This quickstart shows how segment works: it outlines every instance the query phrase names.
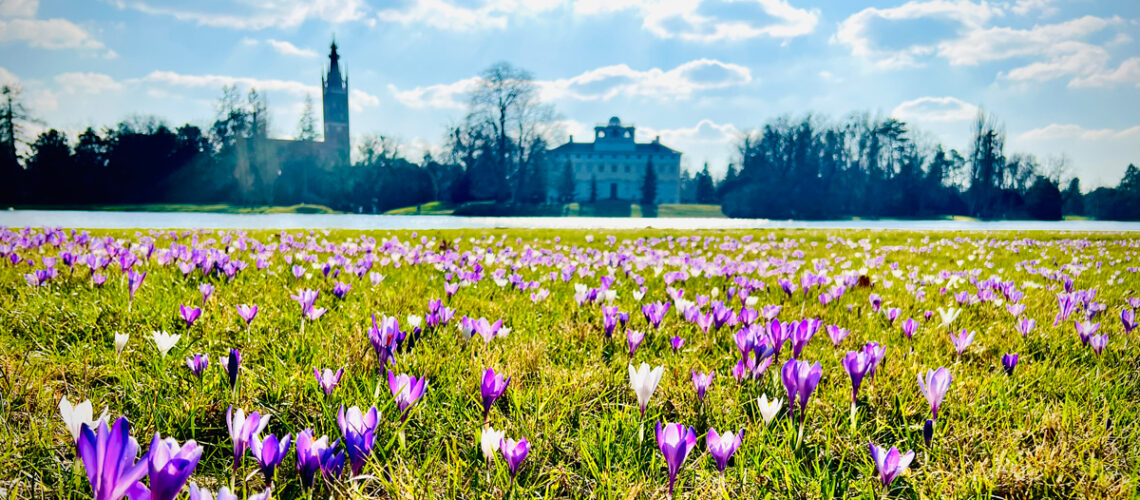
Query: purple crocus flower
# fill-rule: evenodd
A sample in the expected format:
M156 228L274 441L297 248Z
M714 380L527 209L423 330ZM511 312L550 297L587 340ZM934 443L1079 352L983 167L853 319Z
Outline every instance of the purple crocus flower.
M901 328L908 340L911 340L919 325L913 318L909 318L901 324Z
M800 411L799 419L802 423L805 419L807 403L820 379L822 372L819 362L812 364L806 361L790 359L783 366L781 370L782 381L788 394L789 409L794 417L794 407L798 396Z
M333 295L338 299L344 299L347 295L351 289L351 285L341 282L337 282L332 291Z
M252 412L247 417L243 410L239 408L235 413L231 405L227 410L226 421L233 446L234 455L233 467L236 471L239 467L241 459L250 443L252 437L261 433L267 425L271 416L267 414L263 416L258 412Z
M518 441L508 438L503 438L500 442L499 449L507 463L511 476L512 484L517 474L519 465L524 461L529 452L529 444L525 437Z
M677 353L680 348L684 345L685 339L679 336L675 336L670 339L670 346L673 352Z
M291 444L291 435L287 434L279 440L275 435L271 434L263 440L256 432L251 438L249 443L251 452L255 458L267 484L272 485L276 467L281 463L287 454Z
M618 322L619 308L616 306L602 306L603 316L603 327L606 338L611 338Z
M487 368L484 372L481 385L481 391L483 410L483 418L485 423L491 407L497 399L501 397L507 388L511 379L509 376L504 379L503 374L496 374L493 369Z
M653 302L651 303L642 305L642 312L648 324L650 324L655 329L659 328L671 303L667 302Z
M201 309L196 307L188 307L185 305L180 305L180 316L185 322L187 328L190 328L201 315Z
M314 366L314 374L319 387L320 387L326 396L330 396L339 383L344 372L344 366L334 373L331 369L326 368L323 372Z
M366 412L362 413L359 407L351 407L346 414L343 404L338 411L338 422L344 441L353 476L359 475L372 450L375 443L375 431L378 424L378 413L376 408L372 407Z
M1034 328L1036 323L1033 319L1026 317L1022 317L1016 324L1016 330L1024 337L1028 335Z
M199 290L202 297L202 301L203 307L212 295L215 289L213 285L209 283L204 283L199 286Z
M145 498L149 491L140 481L148 473L147 460L137 462L139 447L137 441L130 434L130 425L126 417L119 417L109 429L105 420L100 420L94 430L86 422L81 425L79 438L77 443L79 456L83 462L92 490L94 500L118 500L128 495L132 498Z
M208 368L209 362L208 354L197 354L186 359L187 365L191 371L191 373L200 379L204 371Z
M313 430L305 429L298 433L295 440L296 462L303 489L311 489L316 472L321 470L322 457L330 450L335 453L338 443L334 442L330 447L327 436L322 436L317 439L313 439ZM343 466L343 452L341 452L341 462Z
M178 497L182 489L195 469L204 450L193 440L187 441L180 446L173 438L160 439L159 433L155 433L146 459L150 486L150 500L173 500Z
M835 347L838 347L843 340L848 336L850 332L847 328L841 328L836 325L830 325L826 327L827 332Z
M254 305L241 304L236 306L236 309L240 317L246 322L248 326L256 316L258 312L258 306Z
M148 272L138 273L132 269L128 271L128 282L129 302L133 302L133 298L138 290L142 285Z
M842 365L849 375L852 383L852 404L855 404L862 380L871 368L871 359L865 351L848 351L842 361Z
M867 354L869 366L867 374L874 380L878 366L880 365L885 355L885 347L876 342L869 342L863 347L863 352Z
M928 401L931 408L933 419L937 419L938 410L941 405L950 386L952 378L951 373L944 366L936 370L930 370L925 374L925 384L921 373L917 376L921 391Z
M707 373L701 373L693 370L692 375L692 382L696 390L699 401L703 403L708 389L713 381L715 376L715 372L711 371Z
M896 319L900 316L901 312L900 308L896 308L888 308L884 313L887 319L889 324L893 324Z
M627 341L629 349L629 354L632 358L644 339L644 332L630 329L631 330L627 330Z
M1138 323L1136 319L1134 310L1130 309L1122 309L1120 316L1125 333L1131 333L1136 327Z
M315 302L319 296L319 290L303 289L296 294L290 296L292 299L297 301L301 308L302 315L307 315L311 309L313 309Z
M1108 334L1102 334L1100 335L1094 335L1089 338L1088 344L1094 351L1098 355L1102 354L1103 351L1107 345L1108 341Z
M445 283L445 292L449 299L451 297L458 291L459 287L459 283Z
M914 451L909 451L902 455L897 448L893 447L887 450L878 446L873 443L869 443L870 451L883 487L888 487L895 479L906 471L914 457Z
M736 433L728 432L719 435L715 428L711 428L708 432L706 439L708 451L715 461L719 472L723 473L727 466L729 460L741 445L743 433L743 429Z
M1015 353L1008 353L1003 355L1001 359L1003 367L1008 376L1012 376L1015 367L1018 361L1019 356Z
M924 424L923 429L923 436L925 445L929 448L932 441L934 429L934 421L930 419L927 419Z
M975 337L976 332L967 331L967 329L963 329L956 335L953 333L950 334L952 343L956 351L956 356L960 357L963 353L972 343Z
M818 331L821 326L821 320L817 319L802 319L801 321L788 324L792 329L790 338L793 351L792 357L798 359L804 347L806 347L810 341Z
M657 422L655 430L656 439L660 450L667 464L669 484L669 495L673 495L675 481L678 473L688 454L696 445L696 434L694 429L678 423L668 423L663 426L661 422Z
M400 336L399 324L397 318L383 315L379 324L374 313L372 316L372 326L369 331L369 339L378 357L379 365L384 366L394 361L395 352L397 340Z
M230 349L229 354L225 357L221 357L218 362L226 373L231 390L233 390L236 386L241 360L241 355L239 349Z
M419 400L423 396L426 386L426 377L411 377L405 374L396 375L390 370L388 370L388 379L390 390L396 400L398 408L401 413L401 423L405 420L409 411Z
M1099 330L1100 323L1093 323L1086 321L1082 322L1075 322L1075 328L1083 344L1089 344L1090 338Z

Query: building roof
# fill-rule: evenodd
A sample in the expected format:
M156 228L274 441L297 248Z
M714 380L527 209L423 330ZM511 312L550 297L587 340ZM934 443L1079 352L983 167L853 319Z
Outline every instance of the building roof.
M618 154L623 153L660 154L681 154L680 152L663 145L659 142L645 143L636 143L634 150L630 151L596 150L593 143L577 142L568 142L549 151L550 154L560 155L567 154L606 153Z

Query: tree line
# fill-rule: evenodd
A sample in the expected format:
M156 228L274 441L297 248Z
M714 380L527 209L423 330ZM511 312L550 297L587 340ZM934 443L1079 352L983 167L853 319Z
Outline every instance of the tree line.
M314 203L349 212L376 212L438 200L457 204L483 200L498 213L533 213L535 207L560 206L577 196L571 165L553 165L548 155L561 119L551 105L541 101L531 73L506 63L498 63L481 72L478 85L468 94L467 111L458 122L447 125L442 150L414 161L405 157L397 140L367 133L359 138L350 164L312 164L306 160L271 158L270 115L266 97L253 88L244 96L234 87L225 87L217 102L215 118L205 129L189 123L174 127L155 117L134 116L100 130L88 128L73 140L54 128L29 139L24 135L36 122L13 86L3 86L0 105L0 204L26 206L68 206L163 203L227 203L250 206ZM722 179L714 179L707 164L699 172L683 174L682 189L685 201L718 204L728 216L786 218L975 216L981 218L1025 218L1058 219L1064 215L1083 215L1106 219L1140 219L1140 170L1130 164L1119 185L1083 193L1075 176L1066 181L1068 166L1064 158L1041 161L1032 155L1006 152L1004 132L993 117L980 113L967 151L949 149L912 130L904 121L861 113L836 121L817 115L775 118L736 141L736 159ZM307 99L295 136L299 143L316 143L320 137L311 99ZM657 185L653 167L646 165L641 201L652 200ZM650 205L642 213L655 213Z

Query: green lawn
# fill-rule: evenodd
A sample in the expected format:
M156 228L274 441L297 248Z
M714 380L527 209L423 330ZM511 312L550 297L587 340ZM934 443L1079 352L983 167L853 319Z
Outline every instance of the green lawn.
M296 434L304 428L341 440L336 414L340 405L379 408L375 447L357 480L319 481L313 498L664 498L667 469L653 435L656 421L678 422L694 427L699 439L677 476L677 498L1137 498L1140 342L1120 326L1127 298L1140 296L1136 235L795 230L678 232L575 230L351 231L98 231L83 244L69 233L2 231L0 268L0 491L13 498L90 498L91 491L57 407L62 396L128 419L144 453L154 435L198 442L205 450L191 479L201 486L235 485L240 499L262 490L266 483L248 451L236 475L224 413L231 406L273 415L265 434ZM750 281L756 309L780 304L780 322L814 318L851 331L837 348L822 328L800 353L800 359L821 363L822 376L807 405L802 433L784 411L766 424L755 401L760 395L788 400L778 372L794 348L786 344L777 362L753 378L735 380L738 326L705 332L671 308L658 329L647 325L640 306L669 299L670 289L742 309L739 290ZM393 315L407 332L407 315L426 315L430 299L441 299L457 313L449 325L426 329L413 347L382 367L369 340L372 316ZM532 446L513 484L502 456L487 464L477 440L484 421L479 386L485 367L511 377L509 387L489 411L488 424ZM99 273L107 282L95 287L87 265L56 262L57 277L32 287L26 275L44 269L44 257L119 254L124 248L141 258L134 268L148 273L131 303L118 257ZM1054 326L1067 277L1073 290L1096 290L1092 305L1106 306L1093 320L1110 340L1101 356L1080 341L1073 324L1083 310ZM600 304L578 304L575 285L597 288L612 275L613 305L630 314L632 327L648 334L631 357L622 328L606 340ZM872 340L887 347L884 361L858 394L856 421L850 419L853 387L840 359ZM932 412L915 379L920 373L941 367L953 374L929 447L921 429ZM886 491L879 485L868 442L917 452L911 467ZM427 390L402 423L387 381L387 370L428 378ZM641 415L627 374L630 362L664 366L660 384ZM706 448L706 431L744 430L742 444L722 476ZM1018 292L1037 328L1023 338L1002 292L985 284L993 276ZM463 316L501 320L511 333L486 342L477 334L467 341L456 326ZM274 498L303 498L292 449L275 474ZM233 277L192 267L186 275L176 266L183 245L199 249L182 256L199 264L240 260L248 265ZM318 290L323 317L305 322L292 295L305 288ZM217 360L232 347L242 355L237 388L231 391ZM314 379L313 368L346 368L332 396L324 396ZM809 272L832 280L824 286L787 294L777 280L799 283ZM693 371L716 371L705 402L698 401L690 378ZM168 355L161 356L151 338L154 329L182 335ZM960 357L955 355L949 332L965 329L978 335ZM923 313L952 305L962 310L948 328ZM201 379L192 375L184 359L202 352L211 362ZM257 304L261 310L248 329L235 310L237 304ZM188 327L178 314L180 305L204 307L201 318ZM954 293L980 297L977 282L991 295L976 304L958 307ZM819 296L847 278L852 286L824 306ZM1012 377L1003 373L1000 357L1015 352L1021 357ZM443 284L463 276L472 281L448 300ZM516 273L534 289L494 282ZM899 326L910 317L919 323L911 341ZM113 347L116 332L130 335L121 355ZM331 293L339 281L353 287L342 300ZM203 306L200 284L217 288ZM674 335L687 340L677 353L668 344ZM542 302L530 298L538 289L550 292ZM31 263L11 264L11 252ZM883 312L901 309L893 323ZM369 272L384 276L373 286Z

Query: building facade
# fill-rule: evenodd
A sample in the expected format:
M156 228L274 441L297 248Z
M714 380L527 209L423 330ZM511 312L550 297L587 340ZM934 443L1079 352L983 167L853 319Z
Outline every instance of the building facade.
M269 190L263 196L264 202L277 204L300 203L325 203L329 201L308 181L320 170L326 171L349 164L351 147L349 123L348 82L347 73L342 71L337 45L334 40L330 46L329 67L321 74L323 133L323 140L300 140L257 138L246 140L238 150L238 172L250 172L246 177L261 179L261 183L271 183L262 190Z
M560 180L567 165L573 173L575 184L574 201L590 201L592 192L596 189L596 200L620 200L638 202L642 199L642 192L647 166L652 165L657 179L656 203L680 203L680 162L682 153L661 144L658 137L648 143L636 143L635 126L623 124L615 115L608 123L595 126L594 142L575 142L573 136L564 144L548 152L551 167L549 199L557 199Z

